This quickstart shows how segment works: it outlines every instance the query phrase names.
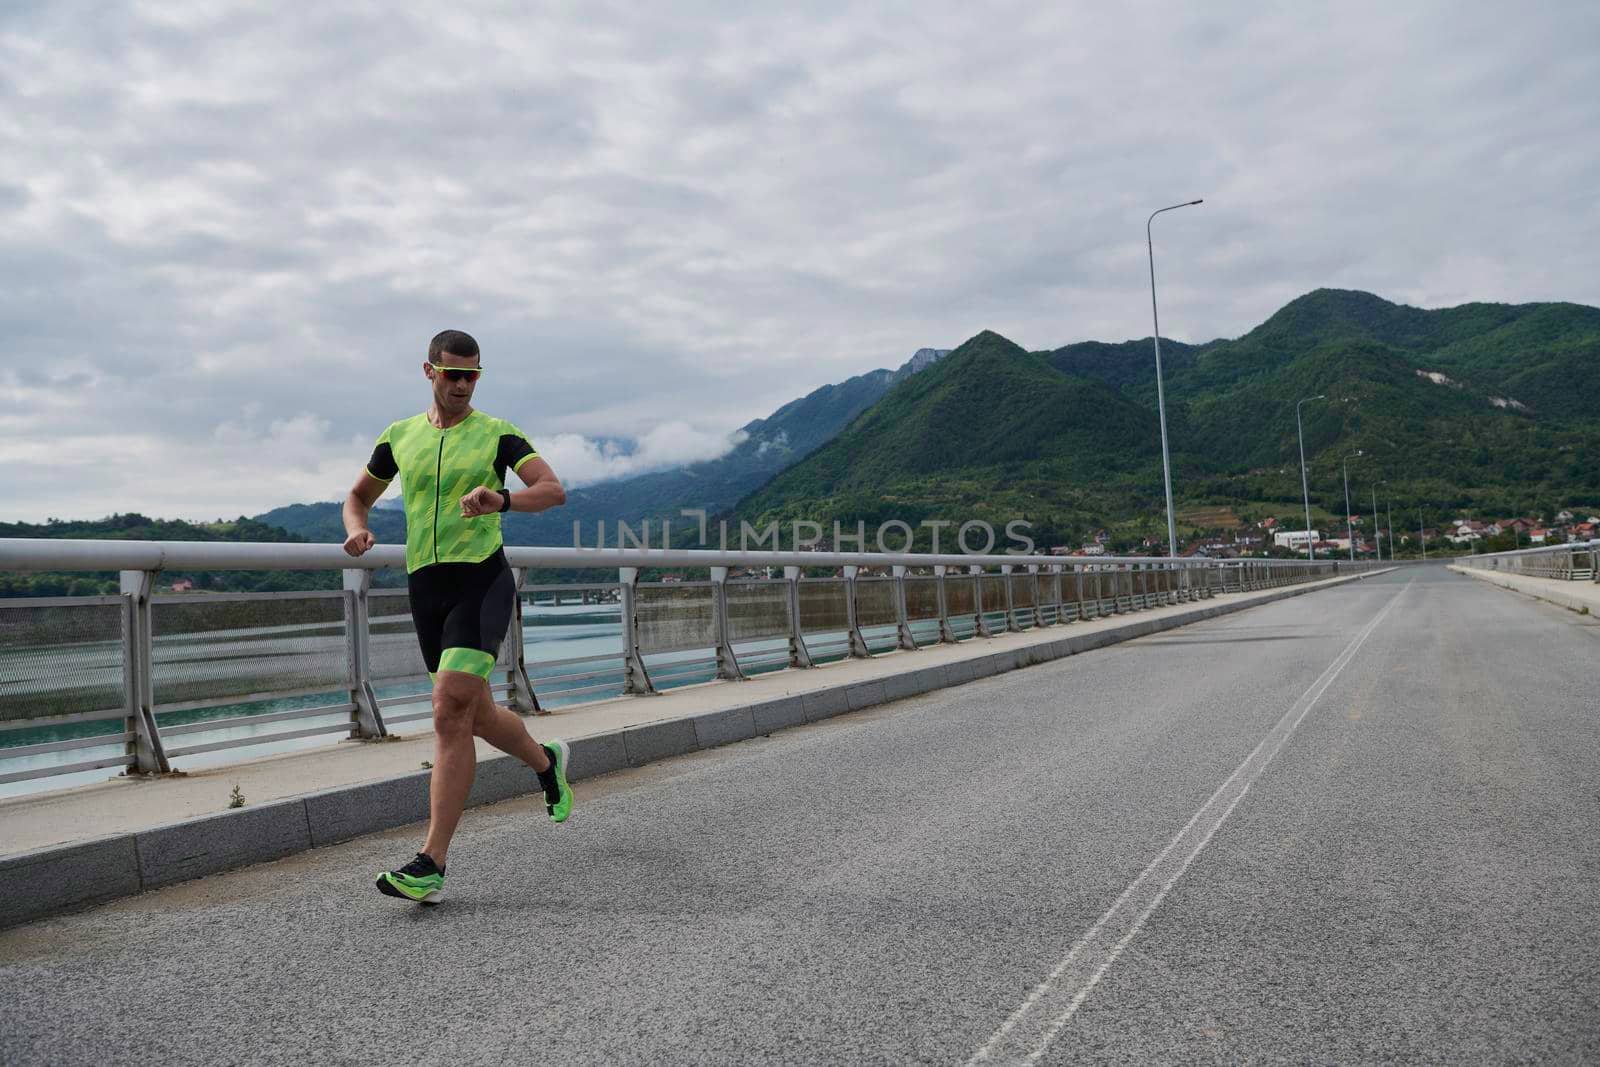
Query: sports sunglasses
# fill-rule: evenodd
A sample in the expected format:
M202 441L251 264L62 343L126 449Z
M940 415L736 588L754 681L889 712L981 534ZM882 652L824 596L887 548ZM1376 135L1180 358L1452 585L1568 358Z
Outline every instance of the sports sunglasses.
M465 380L473 383L480 377L483 372L482 368L465 368L449 366L436 363L430 363L437 373L444 375L447 380L454 381Z

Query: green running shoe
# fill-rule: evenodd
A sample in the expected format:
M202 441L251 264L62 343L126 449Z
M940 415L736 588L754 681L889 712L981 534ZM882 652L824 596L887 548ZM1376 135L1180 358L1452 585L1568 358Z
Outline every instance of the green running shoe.
M552 821L558 823L565 822L570 814L573 801L573 794L567 779L570 757L569 749L566 743L558 740L543 746L551 761L551 768L538 776L545 793L547 811Z
M441 898L444 873L426 853L418 853L415 859L399 869L378 874L376 886L381 893L429 905L437 904Z

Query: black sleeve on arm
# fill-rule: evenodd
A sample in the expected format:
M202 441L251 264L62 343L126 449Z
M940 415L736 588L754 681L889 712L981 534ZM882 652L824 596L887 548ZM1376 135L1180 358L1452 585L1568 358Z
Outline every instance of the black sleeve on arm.
M537 455L536 451L528 441L519 434L502 434L499 438L495 467L497 475L504 485L507 470L515 470L528 457Z
M375 447L366 469L373 477L386 482L391 481L398 472L398 467L393 455L391 445L386 441L382 441Z

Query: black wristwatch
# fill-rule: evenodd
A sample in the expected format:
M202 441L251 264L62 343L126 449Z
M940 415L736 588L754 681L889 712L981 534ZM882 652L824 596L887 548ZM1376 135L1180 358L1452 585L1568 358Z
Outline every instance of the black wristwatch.
M511 508L511 492L507 489L503 488L498 491L504 500L499 510L502 513L509 511Z

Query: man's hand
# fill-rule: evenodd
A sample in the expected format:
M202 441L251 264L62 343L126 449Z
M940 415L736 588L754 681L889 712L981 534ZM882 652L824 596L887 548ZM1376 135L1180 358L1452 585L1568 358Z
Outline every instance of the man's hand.
M343 545L344 551L353 557L358 557L364 554L373 547L375 540L371 532L365 529L361 529L348 536Z
M471 518L493 513L498 513L501 509L504 500L499 491L483 486L479 486L461 498L460 503L462 518Z

